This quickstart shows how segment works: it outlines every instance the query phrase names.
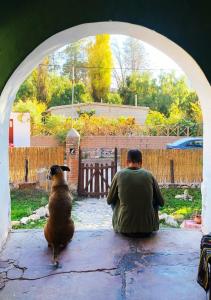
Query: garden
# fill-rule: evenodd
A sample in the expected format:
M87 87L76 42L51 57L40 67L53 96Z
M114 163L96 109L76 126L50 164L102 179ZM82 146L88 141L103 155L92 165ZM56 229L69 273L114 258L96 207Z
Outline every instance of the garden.
M13 227L13 229L17 229L21 228L23 229L42 228L46 222L46 217L42 217L38 220L33 220L23 224L19 223L21 219L30 215L38 208L46 206L48 202L48 193L42 190L21 190L15 189L11 191L11 216ZM184 194L184 188L176 188L171 187L167 188L162 188L161 190L165 200L165 206L160 211L160 215L166 214L176 220L177 224L172 227L179 227L185 219L192 219L195 214L201 213L201 192L199 188L188 188L188 194L190 199L175 198L175 196ZM72 211L73 219L76 223L76 229L82 225L86 228L87 217L92 220L93 228L95 224L96 212L96 207L93 205L93 199L80 199L76 197L73 201L73 209ZM106 198L94 200L96 205L100 204L101 215L101 219L111 219L110 206L108 209L106 202ZM161 226L171 226L173 225L166 224L161 219ZM89 201L91 201L91 210L90 208ZM89 210L87 211L87 206L89 206ZM88 212L89 216L86 216ZM79 216L83 216L80 219ZM105 217L102 215L105 214Z

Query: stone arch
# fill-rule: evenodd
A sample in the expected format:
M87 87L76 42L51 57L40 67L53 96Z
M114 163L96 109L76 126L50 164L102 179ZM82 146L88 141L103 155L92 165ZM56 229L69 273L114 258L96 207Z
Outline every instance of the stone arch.
M15 96L20 85L30 73L37 64L41 61L43 57L49 54L68 43L76 41L84 37L103 33L116 34L124 34L141 40L149 44L162 51L177 63L183 70L190 80L200 99L203 114L204 128L204 148L203 157L204 161L203 170L203 183L202 187L203 203L203 232L211 231L211 218L209 214L211 210L211 201L208 201L211 196L211 161L209 158L211 154L211 139L208 137L211 130L211 99L211 87L203 72L195 60L182 48L164 36L152 30L142 26L123 22L114 22L110 21L108 22L89 23L72 27L56 34L47 39L30 53L17 68L7 82L2 92L0 99L0 157L1 175L0 188L1 192L0 205L1 208L0 213L0 246L6 238L10 224L10 203L8 163L8 129L9 117Z

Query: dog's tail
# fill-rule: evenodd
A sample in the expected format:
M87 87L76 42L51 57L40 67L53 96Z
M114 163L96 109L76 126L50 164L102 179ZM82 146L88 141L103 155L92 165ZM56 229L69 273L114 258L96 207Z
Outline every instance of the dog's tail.
M58 257L59 253L59 247L54 245L52 245L52 250L53 252L52 257L53 265L56 267L60 266L59 265Z

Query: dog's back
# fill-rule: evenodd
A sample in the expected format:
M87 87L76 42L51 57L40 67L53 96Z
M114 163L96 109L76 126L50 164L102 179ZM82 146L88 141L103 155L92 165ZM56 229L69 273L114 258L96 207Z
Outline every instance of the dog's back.
M74 224L71 218L72 201L70 191L68 186L64 178L63 171L62 174L58 168L58 173L52 175L53 180L51 193L49 199L49 218L44 230L45 237L48 243L53 249L54 262L57 255L58 255L59 249L65 247L72 238L74 233Z

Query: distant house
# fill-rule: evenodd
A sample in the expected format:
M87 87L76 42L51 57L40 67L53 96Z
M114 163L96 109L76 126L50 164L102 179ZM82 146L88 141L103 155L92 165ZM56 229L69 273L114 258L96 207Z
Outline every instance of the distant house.
M9 131L9 146L14 147L29 147L30 145L30 114L28 113L16 113L12 112L10 116Z
M84 112L93 110L95 111L95 115L108 117L117 118L121 116L130 117L134 117L137 124L143 125L146 119L149 109L148 107L137 106L123 105L110 104L102 103L80 103L78 104L68 105L64 105L52 107L48 109L48 112L54 115L61 115L66 117L70 117L77 118L78 116L78 111Z

